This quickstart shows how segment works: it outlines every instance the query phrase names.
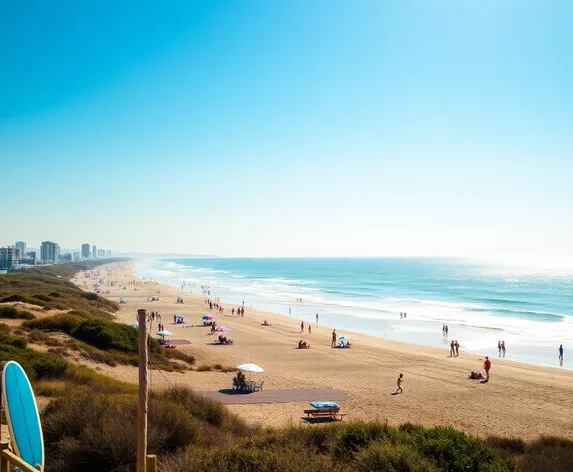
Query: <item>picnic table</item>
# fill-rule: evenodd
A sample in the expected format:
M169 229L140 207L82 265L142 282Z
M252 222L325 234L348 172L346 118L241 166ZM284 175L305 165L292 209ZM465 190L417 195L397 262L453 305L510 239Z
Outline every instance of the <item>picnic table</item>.
M310 402L311 406L313 406L313 409L304 410L304 413L307 414L307 418L313 417L314 418L330 418L336 420L339 416L341 422L345 414L340 412L340 408L338 404L330 402Z

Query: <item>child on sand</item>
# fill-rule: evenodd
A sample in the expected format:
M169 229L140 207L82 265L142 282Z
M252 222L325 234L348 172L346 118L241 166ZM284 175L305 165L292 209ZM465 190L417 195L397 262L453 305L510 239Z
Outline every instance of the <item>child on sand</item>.
M394 394L403 393L402 386L401 387L403 380L403 375L401 372L397 380L397 388Z

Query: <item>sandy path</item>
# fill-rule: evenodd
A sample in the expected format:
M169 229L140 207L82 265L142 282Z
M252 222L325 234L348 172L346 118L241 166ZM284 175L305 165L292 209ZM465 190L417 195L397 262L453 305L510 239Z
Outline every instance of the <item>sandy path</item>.
M200 324L201 315L209 310L201 297L184 294L178 289L137 279L131 274L132 264L125 263L106 266L99 269L101 277L108 281L114 280L128 288L102 286L105 296L117 302L122 295L129 300L117 314L120 321L133 324L138 307L160 312L166 328L178 338L189 339L192 345L177 347L195 354L199 365L220 363L226 366L233 366L241 362L254 362L265 367L265 388L330 387L350 395L354 399L341 404L349 419L379 418L395 425L409 421L426 425L449 425L479 436L493 435L516 436L528 439L544 434L559 435L573 439L573 372L569 370L537 366L506 360L492 359L491 381L487 384L467 380L470 370L482 370L483 361L477 356L462 352L459 358L448 358L448 350L402 343L351 332L354 347L342 350L330 348L331 328L313 325L311 334L300 335L300 321L283 316L246 309L244 318L230 316L231 306L225 305L225 315L213 313L220 324L231 328L229 335L236 343L231 346L212 346L208 328L173 325L174 313L186 315L187 324ZM270 405L239 405L229 407L252 422L267 425L299 424L304 403ZM230 388L233 373L193 372L168 374L153 372L152 381L153 389L170 384L184 384L199 390ZM112 376L135 382L137 378L134 367L104 368ZM399 372L404 373L404 394L392 396ZM312 348L308 350L294 349L301 338L311 342ZM82 286L85 280L91 288L95 280L86 278L81 272L74 281ZM151 303L146 300L160 289L160 301ZM186 299L183 305L174 303L180 294ZM265 319L273 324L269 327L260 326ZM129 281L136 281L140 285L128 285Z

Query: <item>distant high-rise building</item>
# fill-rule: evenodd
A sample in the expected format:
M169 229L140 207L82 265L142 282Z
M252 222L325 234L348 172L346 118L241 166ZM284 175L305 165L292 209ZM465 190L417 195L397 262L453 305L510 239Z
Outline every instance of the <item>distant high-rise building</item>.
M79 261L81 256L81 253L79 251L75 251L74 253L73 251L72 260L75 261Z
M94 244L92 247L92 257L95 258L97 257L97 248Z
M21 259L21 254L20 249L13 247L0 247L0 269L6 270L10 270L15 268L18 264L20 257Z
M36 261L37 257L37 253L34 251L29 251L31 252L27 252L26 255L27 258Z
M15 247L20 250L21 254L21 255L23 258L26 254L26 242L22 241L19 241L15 243Z
M103 249L99 249L97 254L98 256L98 258L105 258L105 250Z
M112 252L111 250L107 250L106 252L106 256L107 258L111 258L112 256Z
M90 256L90 247L88 243L84 243L86 244L82 244L81 249L81 257L85 259L89 258Z
M64 253L66 254L60 254L59 257L59 262L67 263L72 261L72 254L68 253Z
M40 250L41 254L41 258L42 262L58 262L59 256L60 248L58 244L50 241L43 242Z

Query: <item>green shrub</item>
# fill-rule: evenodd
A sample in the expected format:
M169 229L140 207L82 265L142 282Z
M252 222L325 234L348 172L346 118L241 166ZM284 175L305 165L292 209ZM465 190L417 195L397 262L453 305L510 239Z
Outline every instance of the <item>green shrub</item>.
M495 449L502 450L506 455L510 455L523 454L525 451L525 443L522 439L516 438L507 438L499 437L493 436L495 437L488 437L484 442L489 446Z
M112 349L128 353L138 353L138 337L137 330L130 326L101 319L91 319L84 321L75 327L71 333L72 336L89 344L103 350ZM151 353L162 353L163 349L156 339L150 339L149 345Z
M370 444L367 448L360 451L356 456L356 460L354 464L356 470L360 472L380 471L403 472L439 472L440 470L436 465L424 457L417 451L410 447L402 445L392 445L389 443L379 442L375 442Z
M54 316L32 320L24 322L23 326L28 329L35 329L50 332L59 331L70 335L75 329L86 319L77 315L65 314L60 314Z
M39 379L46 378L55 379L62 378L68 367L68 364L63 360L47 355L42 355L33 362L33 368L35 372L35 377Z
M15 347L22 349L24 349L28 346L28 342L26 338L25 337L17 336L18 337L14 337L10 340L10 344Z
M0 318L11 319L20 319L31 320L37 317L29 311L23 311L19 310L12 306L0 306Z
M73 329L72 336L100 349L116 349L121 351L134 353L138 351L138 337L136 329L130 326L106 321L101 319L92 319L83 322Z
M472 472L493 472L509 470L514 470L507 461L501 458L498 452L492 449L481 441L449 427L438 427L430 429L423 429L407 433L402 431L398 439L399 443L409 445L418 451L427 458L433 459L437 465L446 470L456 470Z
M396 431L386 424L370 422L368 423L358 422L352 423L341 429L338 434L333 449L333 453L338 457L342 458L351 456L356 452L366 447L373 441L380 440L395 441Z

